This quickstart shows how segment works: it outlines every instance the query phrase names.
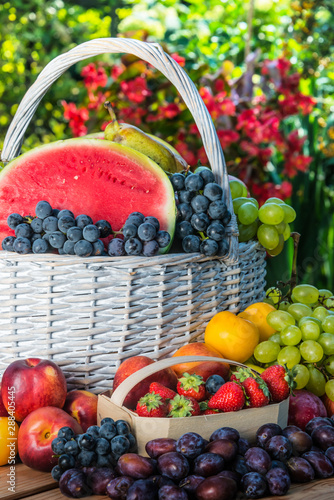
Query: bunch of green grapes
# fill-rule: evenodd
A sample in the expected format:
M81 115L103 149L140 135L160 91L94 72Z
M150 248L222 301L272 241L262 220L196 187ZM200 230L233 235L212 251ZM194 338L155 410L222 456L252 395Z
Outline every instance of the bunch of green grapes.
M318 396L326 394L334 402L334 293L329 290L319 290L313 286L305 284L294 287L292 292L290 301L283 299L281 291L277 288L268 288L266 301L275 306L277 310L270 312L267 317L267 323L277 331L266 341L262 342L255 348L254 355L256 362L264 365L277 363L282 365L286 364L289 369L294 369L298 389L305 388Z
M235 181L230 181L230 187L232 196L234 212L237 216L239 232L239 241L244 242L256 237L261 244L271 256L277 256L283 249L285 241L289 238L291 233L289 224L295 220L296 216L295 210L278 198L269 198L260 209L256 198L247 198L247 189L241 186Z

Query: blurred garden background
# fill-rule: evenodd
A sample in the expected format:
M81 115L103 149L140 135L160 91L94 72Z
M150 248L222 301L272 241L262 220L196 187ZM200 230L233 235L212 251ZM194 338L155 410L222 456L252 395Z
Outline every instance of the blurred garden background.
M291 203L298 213L293 229L302 234L299 250L298 269L301 281L311 283L320 288L332 288L334 277L334 117L334 5L332 0L305 1L269 0L188 0L95 0L93 9L89 0L65 2L61 0L16 0L0 4L1 45L0 72L0 149L11 120L23 95L49 61L78 44L99 37L130 37L158 43L182 65L195 83L213 119L224 151L229 172L245 181L253 195L261 202L272 196L277 196ZM119 119L136 125L167 140L181 153L191 166L208 162L196 127L189 112L173 87L151 66L133 57L105 55L78 63L56 82L44 98L27 131L23 147L25 151L40 144L103 130L109 121L102 104L107 99L116 104ZM282 254L268 261L268 284L273 285L277 279L287 279L292 257L292 244L286 245Z

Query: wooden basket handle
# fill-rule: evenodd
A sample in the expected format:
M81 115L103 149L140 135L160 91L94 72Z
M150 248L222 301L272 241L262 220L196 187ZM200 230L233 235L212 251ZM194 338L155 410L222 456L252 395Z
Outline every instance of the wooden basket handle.
M149 376L163 369L182 363L202 361L203 362L210 361L228 363L237 366L249 368L245 365L231 360L216 357L202 356L181 356L177 357L173 357L160 360L142 368L125 379L114 391L110 399L116 405L121 407L128 393L140 382Z

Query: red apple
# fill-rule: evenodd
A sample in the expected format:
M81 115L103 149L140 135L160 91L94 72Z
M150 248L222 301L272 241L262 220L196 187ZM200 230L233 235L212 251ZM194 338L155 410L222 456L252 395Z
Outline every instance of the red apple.
M93 425L97 425L97 405L98 399L97 395L85 390L72 390L67 394L65 403L63 409L65 411L75 419L81 426L84 432L86 432L87 428Z
M0 417L8 417L9 414L8 413L3 403L1 395L1 383L3 382L0 382Z
M306 424L313 418L316 417L327 417L327 412L325 407L323 403L319 397L310 392L306 390L295 390L294 392L295 396L291 395L289 404L288 425L295 425L301 428L304 432Z
M65 402L67 391L65 376L59 367L52 361L36 358L30 358L28 359L15 361L8 366L3 374L1 394L4 405L9 412L14 416L16 421L21 422L31 412L39 408L47 406L53 406L62 408Z
M83 430L76 420L61 409L54 407L44 407L35 410L26 417L19 428L18 439L18 449L20 458L25 465L29 467L40 471L49 472L58 462L58 458L54 456L51 446L52 441L56 438L59 430L63 427L70 427L77 434L82 434Z
M139 399L147 393L149 389L149 385L153 382L158 382L173 390L176 390L177 378L174 372L169 367L156 373L148 377L138 384L129 392L124 401L123 405L130 409L134 409ZM135 356L129 358L122 362L116 372L113 384L114 391L128 376L142 368L155 362L146 356Z

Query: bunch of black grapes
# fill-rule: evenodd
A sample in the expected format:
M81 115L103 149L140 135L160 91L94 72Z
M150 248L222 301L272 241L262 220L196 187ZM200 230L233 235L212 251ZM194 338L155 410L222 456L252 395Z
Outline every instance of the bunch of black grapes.
M228 253L229 247L226 235L226 227L229 223L231 219L231 214L226 205L222 200L223 191L220 185L215 182L214 176L211 170L202 166L197 173L176 173L172 175L170 179L174 189L177 194L177 213L176 236L181 242L183 251L187 253L199 252L207 256L212 256L216 255L223 256Z
M7 236L2 242L2 246L3 250L23 254L31 253L42 254L56 251L60 254L76 255L81 257L96 256L105 254L104 245L100 238L106 238L112 234L112 229L110 223L105 220L101 220L93 224L91 217L85 214L79 215L75 218L73 213L69 210L65 209L61 210L53 209L49 202L43 200L37 203L35 211L36 216L27 216L23 217L16 213L10 214L7 220L8 226L15 231L15 236Z

